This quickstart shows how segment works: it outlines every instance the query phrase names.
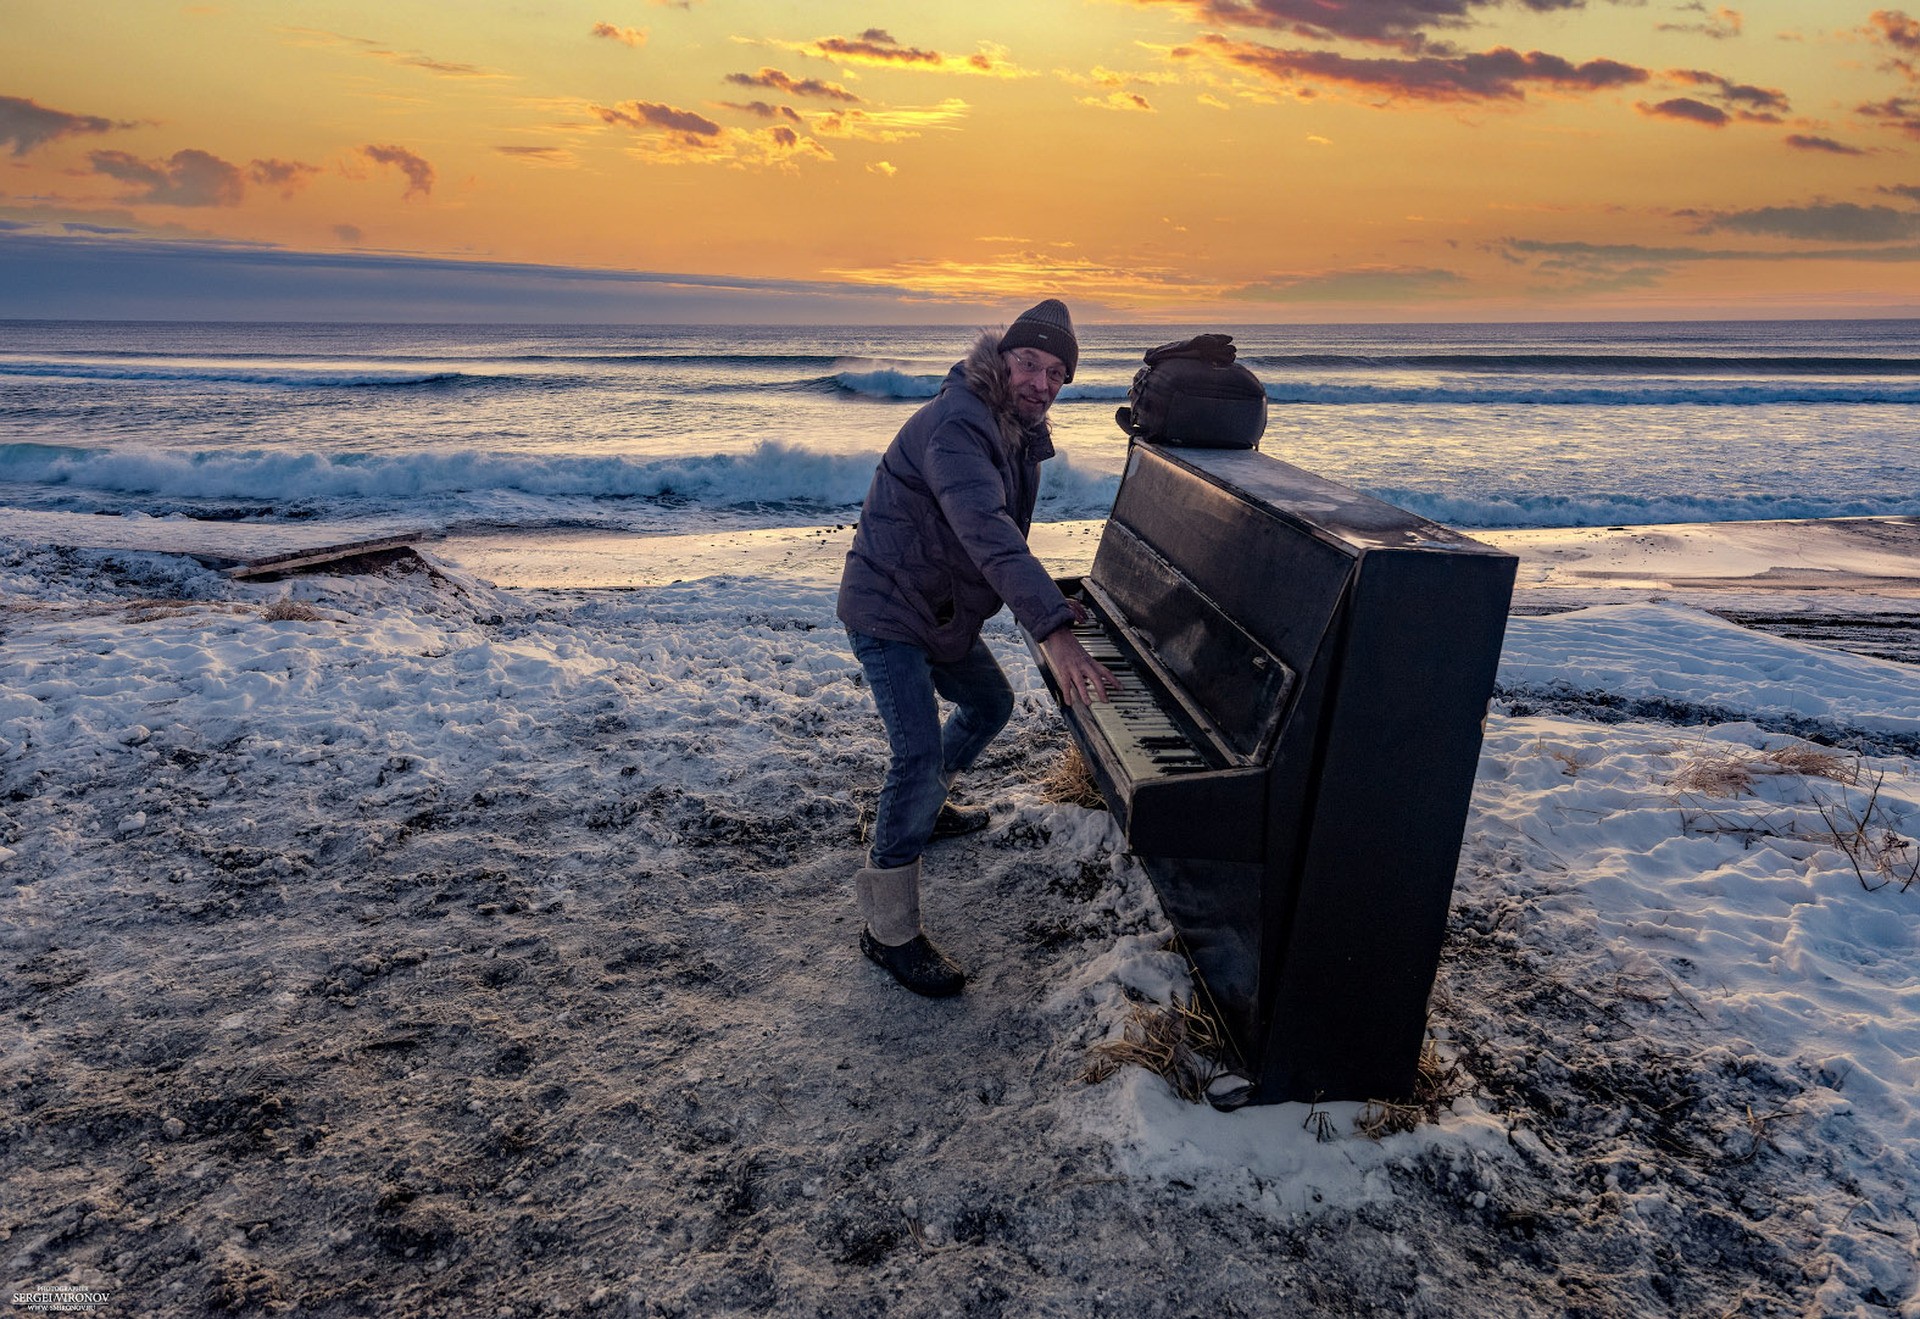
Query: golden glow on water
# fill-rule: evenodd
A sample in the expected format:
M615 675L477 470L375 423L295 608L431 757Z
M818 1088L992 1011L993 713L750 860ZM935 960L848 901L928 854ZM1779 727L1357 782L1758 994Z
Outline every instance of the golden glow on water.
M1351 0L984 0L964 7L659 3L521 5L343 1L320 6L11 0L0 58L0 218L14 235L262 244L299 253L382 253L841 285L876 307L927 307L937 320L1053 292L1096 315L1290 320L1904 313L1920 309L1920 29L1879 1L1607 4L1539 12L1499 0L1466 3L1457 25L1393 26L1390 15L1413 8Z

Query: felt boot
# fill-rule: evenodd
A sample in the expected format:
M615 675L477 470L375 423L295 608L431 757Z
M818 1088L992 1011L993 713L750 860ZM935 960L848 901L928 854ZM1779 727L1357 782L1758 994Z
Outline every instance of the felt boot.
M920 928L919 893L920 861L916 860L905 866L886 868L865 867L855 874L856 898L865 923L859 939L862 952L907 989L927 997L947 997L959 993L965 984L963 971L928 940Z

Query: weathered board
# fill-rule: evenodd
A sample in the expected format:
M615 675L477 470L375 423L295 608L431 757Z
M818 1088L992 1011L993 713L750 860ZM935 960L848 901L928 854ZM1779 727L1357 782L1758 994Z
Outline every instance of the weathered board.
M313 567L361 555L406 547L427 537L424 531L391 525L374 528L372 534L359 534L369 529L330 524L259 524L0 509L0 540L57 548L185 555L238 579Z

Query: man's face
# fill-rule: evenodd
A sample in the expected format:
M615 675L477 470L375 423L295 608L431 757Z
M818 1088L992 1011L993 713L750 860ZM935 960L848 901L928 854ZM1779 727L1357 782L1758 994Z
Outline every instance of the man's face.
M1063 360L1041 349L1022 347L1003 353L1009 371L1017 411L1022 420L1030 425L1043 419L1066 379L1066 370Z

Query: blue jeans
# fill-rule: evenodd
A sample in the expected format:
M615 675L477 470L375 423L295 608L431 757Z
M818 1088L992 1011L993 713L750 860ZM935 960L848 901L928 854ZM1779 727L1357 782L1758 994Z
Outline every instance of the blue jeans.
M1008 681L983 640L977 638L968 654L955 663L937 663L917 644L875 638L848 628L852 650L862 666L888 738L891 760L882 786L869 854L869 865L889 868L906 865L921 856L946 795L950 776L968 769L1011 717L1013 698ZM944 698L955 706L942 725L936 697Z

